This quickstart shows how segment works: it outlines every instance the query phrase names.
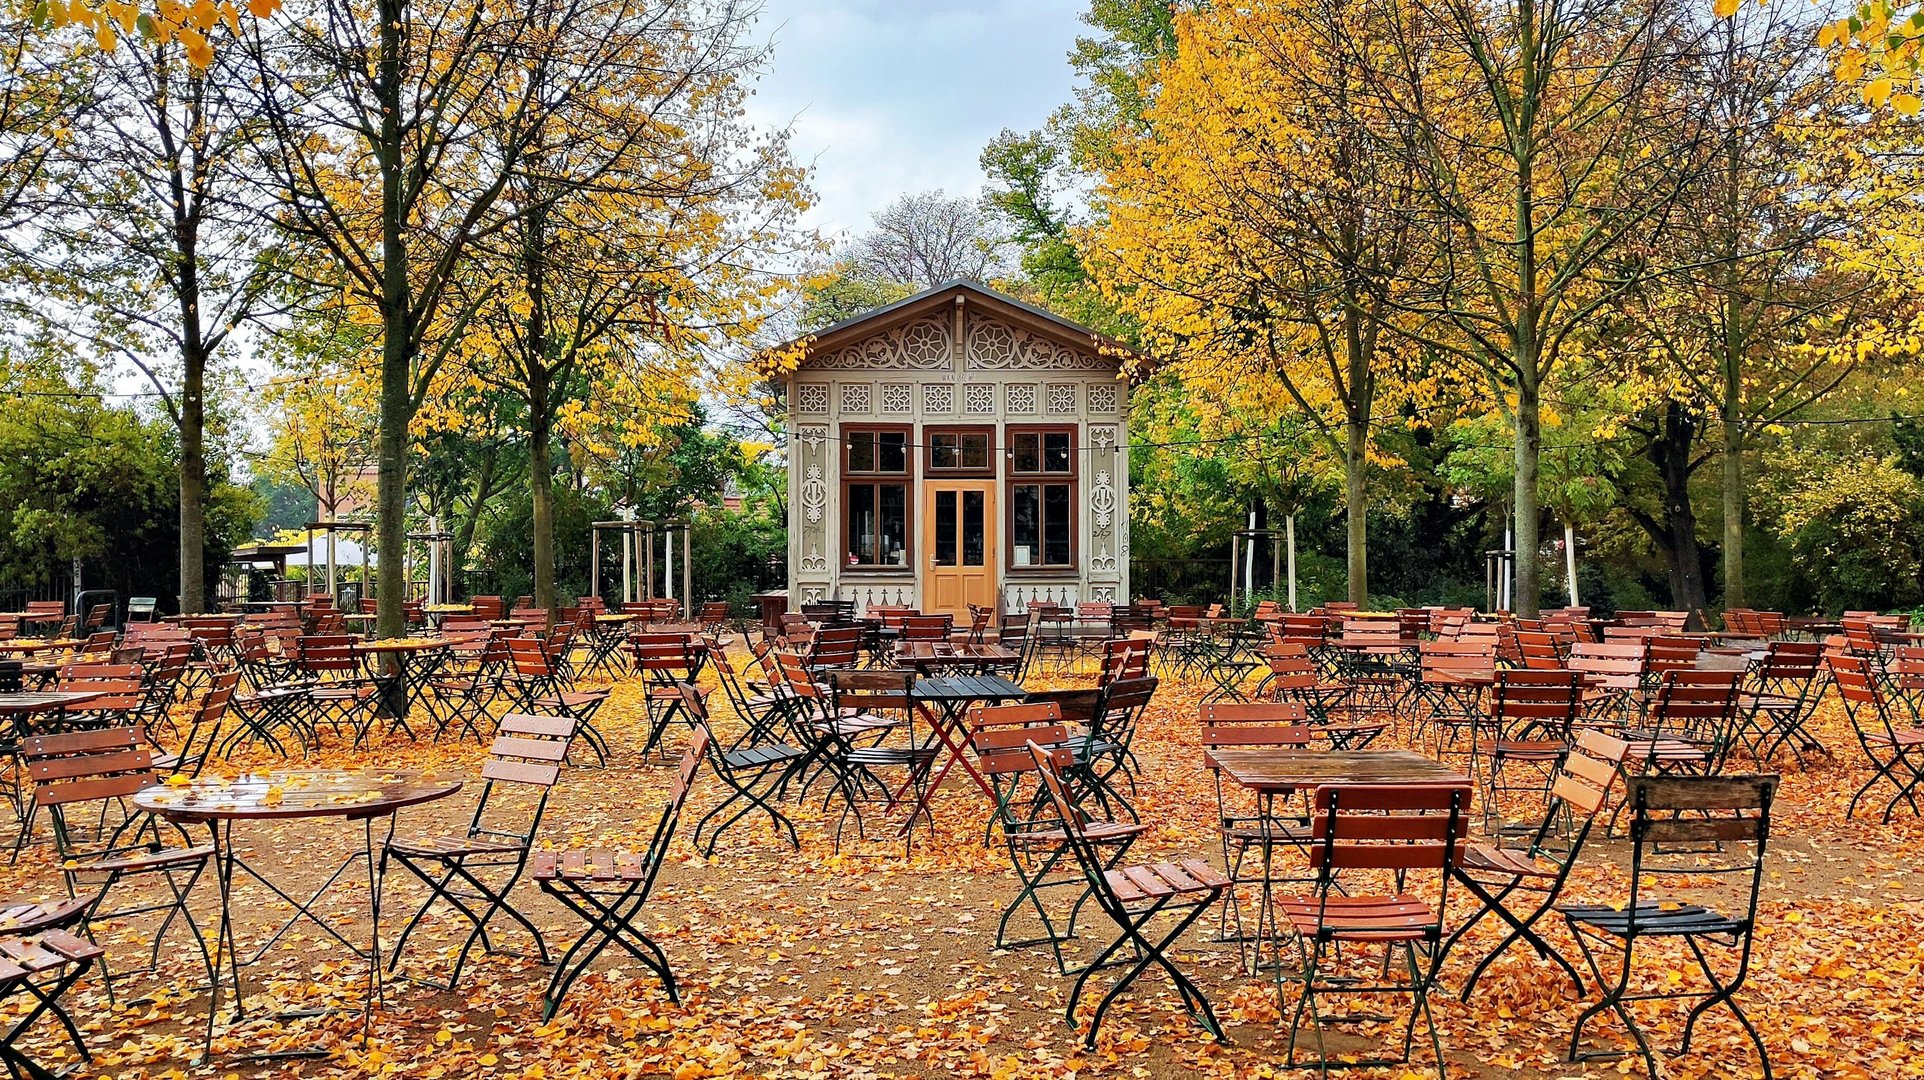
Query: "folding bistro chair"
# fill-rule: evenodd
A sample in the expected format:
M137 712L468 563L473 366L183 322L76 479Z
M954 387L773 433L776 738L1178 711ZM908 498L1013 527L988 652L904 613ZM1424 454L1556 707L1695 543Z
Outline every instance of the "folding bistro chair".
M1203 992L1178 969L1167 953L1175 942L1232 884L1205 860L1193 858L1118 868L1107 861L1087 828L1088 819L1069 797L1050 751L1031 740L1025 744L1062 822L1065 841L1082 870L1096 905L1115 923L1119 934L1075 978L1064 1015L1072 1029L1077 1027L1076 1009L1089 978L1097 971L1114 965L1126 968L1096 1006L1083 1046L1093 1052L1100 1026L1109 1008L1153 963L1169 975L1189 1016L1220 1042L1227 1038ZM1176 918L1158 938L1147 934L1150 924L1166 913ZM1133 959L1115 960L1125 946L1133 950Z
M1767 1052L1756 1029L1735 1000L1748 969L1764 865L1771 806L1778 780L1773 774L1717 777L1651 776L1631 778L1626 800L1632 811L1632 849L1627 902L1621 905L1572 905L1560 907L1603 994L1578 1017L1571 1036L1570 1061L1641 1055L1652 1079L1659 1075L1655 1056L1628 1005L1645 1000L1692 1001L1677 1054L1688 1053L1695 1025L1710 1008L1726 1005L1755 1047L1766 1079L1771 1076ZM1645 939L1681 940L1708 984L1708 990L1680 985L1684 950L1667 949L1656 963L1669 973L1669 980L1657 980L1662 989L1631 993L1630 984L1639 944ZM1647 891L1660 875L1675 883L1678 891L1703 888L1703 877L1749 882L1746 912L1729 916L1694 901L1688 892L1653 899ZM1615 1013L1636 1045L1636 1051L1580 1051L1586 1025L1605 1010ZM1735 955L1733 972L1726 977L1716 972L1705 944ZM1603 957L1615 952L1618 974L1606 977Z
M526 713L538 715L563 715L575 721L601 765L607 762L608 744L591 719L611 694L607 688L585 691L577 690L567 669L559 664L548 645L536 639L515 638L508 641L510 671L503 684L512 699Z
M296 644L294 669L308 684L306 699L315 714L309 726L317 737L321 722L326 720L338 735L344 722L354 734L354 745L359 746L369 735L377 700L377 688L364 675L361 659L354 647L355 639L346 635L317 635L300 637Z
M800 843L793 823L771 802L806 757L806 751L776 739L769 734L724 748L713 734L705 692L690 684L681 684L685 713L696 730L706 733L707 759L716 775L730 790L730 794L698 820L693 837L694 846L706 857L711 856L722 833L758 809L765 813L778 837L785 835L790 845L799 852Z
M1311 864L1316 876L1311 893L1277 900L1278 916L1294 930L1300 958L1302 988L1291 1017L1286 1065L1291 1068L1315 1066L1326 1074L1330 1069L1408 1064L1418 1016L1426 1022L1440 1077L1444 1075L1443 1050L1428 999L1440 962L1451 872L1466 834L1470 789L1460 786L1363 784L1319 787L1312 798ZM1399 1057L1388 1059L1332 1058L1324 1041L1325 1023L1344 1022L1344 1017L1324 1018L1317 1001L1332 995L1406 994L1412 996ZM1348 945L1360 951L1379 945L1384 948L1382 981L1331 973ZM1339 884L1338 874L1387 874L1396 889L1391 893L1351 893L1358 883L1352 879ZM1297 1041L1305 1012L1313 1024L1319 1057L1313 1062L1298 1062ZM1435 903L1410 889L1410 878L1420 873L1435 875ZM1404 954L1407 982L1389 982L1390 957L1400 949ZM1277 981L1279 995L1284 977L1279 965Z
M1834 654L1828 657L1832 681L1836 684L1848 719L1874 773L1854 794L1847 807L1847 819L1854 815L1856 804L1877 785L1888 782L1896 791L1884 809L1882 821L1888 823L1899 801L1909 803L1914 813L1922 813L1914 795L1917 787L1924 782L1924 727L1899 722L1896 703L1884 677L1871 658L1855 655Z
M1669 669L1658 676L1647 718L1649 723L1626 730L1624 736L1629 745L1624 761L1625 767L1640 773L1710 774L1719 770L1729 751L1741 672L1724 670Z
M1259 895L1254 938L1260 943L1269 924L1268 897L1273 883L1274 855L1285 844L1301 847L1308 838L1306 815L1277 814L1274 796L1256 795L1253 805L1234 805L1212 750L1221 747L1273 747L1299 749L1308 747L1313 739L1301 702L1203 703L1199 710L1205 765L1215 788L1224 864L1234 885L1223 908L1219 938L1236 940L1247 961L1243 920L1243 885L1256 885ZM1253 851L1260 862L1254 876L1246 876L1244 865Z
M977 755L977 769L991 784L996 804L989 829L1005 843L1021 887L1000 913L995 949L1010 949L1049 944L1061 975L1079 974L1080 966L1071 964L1062 946L1076 937L1075 925L1090 894L1087 878L1074 862L1062 824L1039 780L1031 785L1039 767L1026 746L1034 741L1046 747L1059 777L1071 766L1074 757L1063 743L1069 735L1055 703L971 707L971 743ZM1113 867L1148 826L1139 823L1082 821L1082 833L1099 852L1105 866ZM1068 887L1080 889L1060 929L1044 902L1044 891ZM1032 910L1042 930L1038 936L1012 940L1009 927L1025 905Z
M1123 815L1134 821L1137 815L1132 803L1123 796L1116 781L1118 776L1127 781L1132 795L1137 794L1134 773L1137 764L1131 749L1136 724L1153 697L1160 682L1152 675L1138 678L1114 680L1101 688L1096 709L1084 733L1071 737L1070 744L1075 756L1074 768L1088 795L1096 800L1106 814L1114 816L1116 812L1110 805L1112 799Z
M1817 642L1770 641L1748 665L1739 702L1740 724L1737 738L1756 760L1768 761L1787 745L1800 764L1806 752L1830 753L1806 727L1822 695L1822 644Z
M0 1061L14 1078L25 1076L33 1080L54 1080L63 1073L54 1073L29 1057L17 1044L46 1013L54 1013L84 1062L92 1060L79 1031L60 1001L76 982L105 955L101 946L64 930L48 930L35 935L0 937L0 1002L15 1019L0 1036ZM15 1008L11 999L22 996L30 999L22 1008Z
M240 673L236 668L214 673L210 687L195 710L187 730L174 751L168 752L155 744L156 756L153 763L155 768L172 774L183 773L190 777L198 777L217 738L240 679ZM143 725L143 735L152 745L153 731Z
M1556 907L1568 878L1616 779L1627 745L1621 740L1597 731L1582 732L1557 769L1551 792L1551 800L1540 826L1521 845L1474 843L1465 848L1452 874L1482 905L1449 936L1438 957L1438 965L1472 928L1491 914L1507 925L1510 932L1478 961L1459 993L1467 1003L1479 979L1498 957L1518 942L1528 942L1541 957L1557 964L1571 979L1580 996L1585 990L1581 975L1566 957L1544 940L1534 926ZM1536 897L1527 911L1511 906L1510 897L1517 892Z
M455 959L447 982L434 988L452 992L471 950L478 942L488 954L494 951L486 928L497 914L504 914L531 934L544 964L549 958L545 942L537 928L507 899L524 871L553 787L557 783L578 725L572 718L512 714L504 716L480 771L484 784L465 835L388 840L381 853L381 875L391 859L426 884L431 893L406 924L392 948L388 971L395 971L410 935L437 901L445 901L473 926ZM526 788L533 804L522 829L501 825L497 792Z
M678 989L666 955L635 921L647 901L665 857L700 764L709 749L709 734L699 727L682 757L671 793L646 851L599 849L536 852L533 860L534 876L540 887L588 923L582 934L560 957L544 995L543 1022L551 1019L572 986L610 943L617 944L659 978L671 1003L679 1004Z
M1500 796L1518 792L1547 794L1556 768L1572 738L1582 694L1582 675L1571 670L1512 670L1498 672L1492 689L1486 733L1475 740L1469 773L1475 779L1480 769L1485 790L1484 813L1486 827L1504 818ZM1513 780L1512 769L1528 770L1531 775Z
M141 745L137 730L131 726L30 737L23 743L22 753L34 782L33 807L48 811L68 895L78 898L91 894L91 904L77 926L91 941L93 923L158 913L166 913L155 934L147 973L156 969L167 934L177 918L182 921L199 952L211 983L215 976L213 961L186 901L215 850L211 845L173 846L155 815L126 808L125 799L159 782L150 750ZM157 877L165 884L169 897L109 911L101 910L112 892L125 881ZM111 1002L113 979L142 970L104 975ZM70 821L69 811L83 807L87 823ZM121 813L117 822L110 821L114 811ZM91 831L92 844L81 838ZM178 827L166 827L178 837Z
M650 726L642 753L645 760L659 748L666 750L663 741L670 725L678 721L687 724L692 723L685 713L682 686L692 684L700 669L701 663L693 635L684 633L649 632L630 635L626 645L635 669L644 679L644 701Z

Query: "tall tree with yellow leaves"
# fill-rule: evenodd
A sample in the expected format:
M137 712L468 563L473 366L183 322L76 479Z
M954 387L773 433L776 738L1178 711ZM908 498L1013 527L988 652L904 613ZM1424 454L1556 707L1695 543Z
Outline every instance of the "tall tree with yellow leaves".
M485 293L474 328L490 344L471 351L470 374L517 397L526 409L536 605L555 605L554 493L556 421L570 405L599 412L665 387L690 400L708 359L754 336L785 282L772 268L794 234L795 217L806 201L805 171L791 163L783 134L758 135L742 116L749 83L766 52L745 43L748 12L724 8L719 19L638 27L631 61L601 71L602 85L577 96L578 113L560 109L548 118L557 129L580 128L625 145L617 162L602 162L600 147L565 141L534 157L510 185L504 203L515 211L504 229L479 243L471 286ZM643 428L672 419L643 411Z
M685 58L653 49L650 37L717 20L734 21L745 5L734 0L679 0L667 4L628 0L311 0L288 17L254 28L251 53L261 90L260 111L270 135L260 144L276 175L284 225L326 254L351 303L366 312L381 336L376 544L380 552L377 631L382 637L403 633L409 428L449 361L458 358L490 290L473 287L478 244L504 234L513 222L563 191L591 187L643 150L634 131L601 114L611 72L676 81ZM553 161L569 160L568 182L518 199L518 185Z
M1344 42L1378 32L1378 5L1348 0L1261 0L1253 4L1215 7L1177 16L1175 54L1158 69L1160 85L1138 135L1118 137L1101 195L1107 220L1089 235L1090 261L1109 299L1138 320L1146 347L1183 364L1192 390L1227 400L1246 377L1274 378L1344 469L1349 598L1360 605L1368 598L1367 528L1372 434L1381 412L1416 389L1403 375L1386 325L1397 316L1389 299L1420 230L1394 208L1408 203L1415 172L1397 156L1380 154L1365 69Z
M1702 20L1664 0L1497 0L1412 0L1384 6L1378 32L1341 43L1367 69L1385 143L1416 177L1401 210L1432 233L1429 259L1406 263L1394 281L1403 292L1383 291L1401 332L1458 361L1484 381L1513 430L1517 612L1533 616L1539 608L1541 501L1538 484L1543 400L1568 346L1646 271L1621 255L1631 239L1661 227L1698 162L1694 156L1681 168L1665 154L1696 155L1692 112L1660 86L1658 75L1697 48Z

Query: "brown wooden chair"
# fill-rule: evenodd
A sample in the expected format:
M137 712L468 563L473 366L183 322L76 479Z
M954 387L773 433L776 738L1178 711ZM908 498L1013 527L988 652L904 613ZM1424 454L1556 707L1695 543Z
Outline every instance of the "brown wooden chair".
M533 855L534 878L542 889L587 922L585 931L559 958L544 997L543 1021L551 1020L569 989L611 942L618 945L660 979L671 1003L679 1004L678 989L666 954L636 921L650 895L702 761L708 750L708 732L699 729L682 756L671 792L646 851L619 849L544 851Z
M216 850L210 845L188 845L179 829L146 812L130 809L124 800L159 781L151 753L132 726L29 737L22 745L22 754L34 783L33 809L46 811L50 818L64 882L70 897L91 897L91 905L78 927L91 940L93 923L165 912L155 933L148 972L156 970L167 933L177 918L185 924L211 982L215 977L214 963L187 903L192 890ZM158 878L169 896L103 912L109 895L124 882ZM140 971L106 975L111 1000L113 979ZM75 808L84 808L77 821L69 816Z
M1519 792L1548 794L1557 766L1572 741L1582 695L1582 674L1569 670L1544 671L1519 669L1499 671L1492 689L1486 733L1476 739L1470 770L1472 778L1481 773L1485 791L1484 812L1486 828L1504 817L1503 796ZM1511 774L1517 767L1528 771L1527 778L1514 778Z
M1886 684L1885 676L1870 657L1853 654L1832 654L1827 658L1833 683L1837 686L1847 717L1863 751L1872 766L1872 774L1854 794L1847 807L1847 819L1853 815L1858 801L1881 783L1889 783L1895 790L1881 817L1887 824L1900 801L1909 804L1914 813L1924 814L1915 798L1916 789L1924 782L1924 729L1899 712L1900 707Z
M559 778L578 725L571 717L504 715L480 771L484 784L466 832L458 836L439 835L388 841L380 853L383 874L391 860L426 884L431 893L406 924L391 950L389 972L397 967L410 935L436 903L443 901L473 926L456 956L446 984L434 984L438 990L453 992L466 960L477 943L488 953L494 952L486 927L498 915L504 915L530 934L544 963L550 959L539 929L510 902L510 894L523 873L553 789ZM524 791L522 802L533 806L503 810L496 795ZM511 826L503 821L510 813L517 819Z
M1425 1019L1440 1078L1444 1072L1444 1054L1428 999L1441 960L1451 872L1466 837L1470 791L1467 787L1416 785L1345 785L1318 787L1313 796L1311 863L1317 879L1308 894L1278 900L1278 914L1295 932L1301 967L1301 990L1291 1016L1287 1068L1403 1065L1409 1062L1417 1018ZM1346 1054L1339 1063L1325 1044L1318 999L1334 995L1376 995L1409 993L1411 1005L1399 1057L1364 1060ZM1353 955L1366 955L1378 945L1384 950L1381 982L1331 971ZM1297 1040L1305 1014L1311 1019L1319 1053L1315 1061L1298 1061ZM1392 957L1400 950L1405 958L1406 982L1388 980ZM1393 891L1366 892L1359 876L1387 877ZM1425 877L1434 877L1433 893L1417 884Z
M574 720L601 764L607 761L608 743L593 723L593 717L610 695L607 688L585 691L576 689L566 668L561 665L548 645L534 638L515 638L508 641L509 671L504 678L503 688L524 713L538 715L562 715Z
M1115 965L1111 961L1127 947L1135 959L1120 962L1125 969L1097 1004L1083 1045L1093 1052L1102 1020L1115 1000L1152 965L1158 966L1171 978L1190 1017L1220 1042L1227 1038L1203 992L1176 965L1168 954L1173 944L1231 885L1230 880L1202 859L1186 858L1120 868L1106 858L1090 819L1071 798L1055 763L1055 753L1032 740L1025 743L1062 824L1066 844L1084 873L1091 897L1118 929L1117 937L1080 971L1069 993L1065 1015L1071 1026L1077 1026L1076 1009L1092 973ZM1148 929L1165 914L1175 918L1152 938Z
M44 1015L55 1014L83 1062L93 1061L78 1028L66 1010L62 1000L77 981L105 956L104 950L95 943L63 930L49 930L28 936L15 932L0 938L0 1002L14 1018L0 1038L0 1061L11 1076L53 1080L57 1075L27 1055L19 1042ZM23 996L29 999L16 1007L13 999Z

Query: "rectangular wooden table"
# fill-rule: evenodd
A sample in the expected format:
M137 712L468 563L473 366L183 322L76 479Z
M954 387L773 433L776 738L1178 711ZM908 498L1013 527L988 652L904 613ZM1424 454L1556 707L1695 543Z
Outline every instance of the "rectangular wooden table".
M1469 778L1454 768L1413 751L1396 749L1311 750L1276 747L1218 747L1206 751L1207 759L1237 783L1259 793L1272 794L1336 784L1470 784Z

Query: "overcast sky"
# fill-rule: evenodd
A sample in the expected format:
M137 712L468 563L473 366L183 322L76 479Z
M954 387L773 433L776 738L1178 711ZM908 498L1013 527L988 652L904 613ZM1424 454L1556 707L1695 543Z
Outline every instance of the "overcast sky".
M771 125L793 124L795 156L816 166L817 205L804 222L829 234L866 229L871 214L904 193L940 188L953 195L975 195L984 180L977 161L982 147L1003 128L1030 131L1070 97L1073 81L1067 58L1075 37L1086 29L1078 18L1084 0L767 0L759 32L776 43L771 68L751 106L758 122Z

